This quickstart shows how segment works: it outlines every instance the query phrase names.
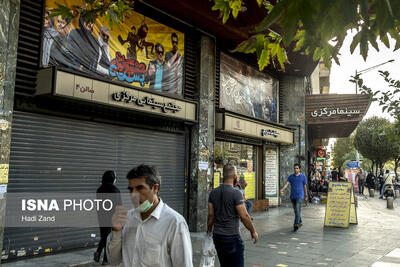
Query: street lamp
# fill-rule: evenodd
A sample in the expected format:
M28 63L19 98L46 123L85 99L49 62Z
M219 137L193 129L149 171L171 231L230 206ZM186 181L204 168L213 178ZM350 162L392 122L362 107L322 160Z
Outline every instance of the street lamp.
M370 71L376 68L385 64L394 62L396 60L392 59L390 60L389 60L385 62L379 64L368 68L360 71L355 70L355 78L357 75L361 75ZM356 83L356 94L358 94L358 84L356 81L355 85Z

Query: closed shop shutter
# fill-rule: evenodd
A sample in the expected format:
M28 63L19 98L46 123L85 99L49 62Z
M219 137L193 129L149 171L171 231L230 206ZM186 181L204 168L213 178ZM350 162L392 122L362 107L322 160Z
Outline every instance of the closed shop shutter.
M180 213L184 213L185 187L185 136L180 134L133 128L29 113L15 112L13 120L10 167L8 193L26 193L28 197L30 192L95 192L100 184L103 172L108 169L116 170L118 179L116 185L123 192L128 193L126 175L129 170L135 166L143 163L157 166L162 178L160 193L161 198L171 207ZM47 250L54 251L94 245L100 239L96 238L91 234L98 233L98 229L66 228L6 228L3 246L3 257L13 258L18 255L23 256L43 253Z

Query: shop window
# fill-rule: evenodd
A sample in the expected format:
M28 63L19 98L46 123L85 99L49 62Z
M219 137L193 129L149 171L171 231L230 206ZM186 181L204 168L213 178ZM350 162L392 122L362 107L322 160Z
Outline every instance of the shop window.
M246 179L247 185L245 190L246 198L251 199L255 199L257 195L257 186L256 177L258 177L257 158L257 147L255 146L235 143L230 142L216 141L215 144L215 157L214 180L214 188L218 187L222 182L223 175L222 174L224 165L229 163L236 167L240 183Z

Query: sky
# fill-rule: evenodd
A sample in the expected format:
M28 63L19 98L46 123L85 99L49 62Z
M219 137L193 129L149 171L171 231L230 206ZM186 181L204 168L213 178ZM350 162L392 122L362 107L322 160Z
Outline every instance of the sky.
M372 46L369 47L367 60L365 62L360 54L359 45L355 50L353 54L350 53L350 45L352 41L352 37L355 35L355 31L349 31L344 43L340 51L340 66L333 62L330 75L330 94L355 94L355 84L350 82L350 76L354 76L356 70L360 71L385 62L392 59L396 61L380 66L360 76L364 81L364 83L374 91L379 90L387 91L389 88L383 78L379 74L378 70L389 71L394 79L400 79L400 49L397 51L393 51L394 45L394 40L390 40L391 46L390 50L382 42L378 41L379 47L379 52L375 50ZM375 116L384 117L392 121L394 120L391 116L386 113L384 113L378 103L373 102L370 107L364 119ZM329 147L336 139L330 138Z
M379 70L390 72L392 77L395 78L400 79L400 50L393 52L394 40L391 40L391 49L387 48L382 42L378 41L380 52L376 51L372 46L369 47L368 56L366 62L362 57L358 46L352 55L350 52L350 45L355 32L349 32L340 52L340 66L333 62L330 75L330 93L345 94L355 94L355 84L350 82L349 83L350 76L354 76L356 70L359 71L369 68L392 59L396 60L394 62L383 65L361 75L361 77L366 85L374 90L374 89L385 90L390 90L383 78L379 74ZM386 113L383 113L381 107L375 102L373 102L370 107L364 119L374 116L384 117L393 121L393 118Z

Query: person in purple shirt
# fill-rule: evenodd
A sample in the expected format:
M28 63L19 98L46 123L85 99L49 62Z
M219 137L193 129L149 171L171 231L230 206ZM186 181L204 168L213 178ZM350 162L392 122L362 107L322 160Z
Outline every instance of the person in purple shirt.
M293 207L295 215L294 226L294 231L297 231L302 225L301 212L301 208L303 199L308 200L307 187L307 180L304 174L300 173L300 164L296 163L294 166L294 174L292 174L288 177L287 181L280 191L281 195L283 194L285 189L287 188L290 182L291 188L291 192L290 197Z

